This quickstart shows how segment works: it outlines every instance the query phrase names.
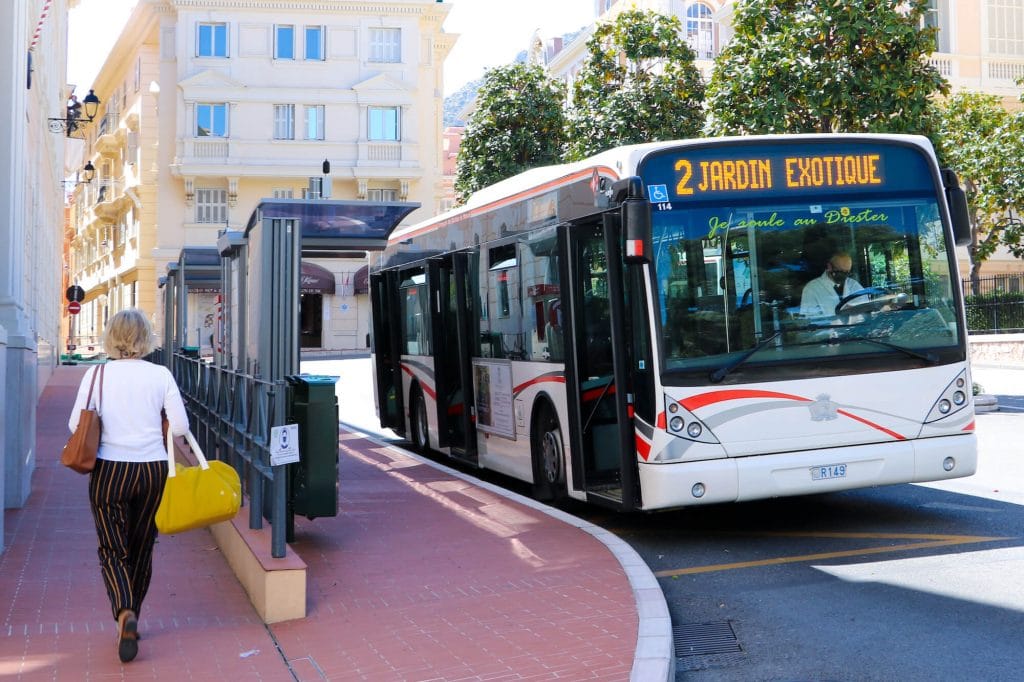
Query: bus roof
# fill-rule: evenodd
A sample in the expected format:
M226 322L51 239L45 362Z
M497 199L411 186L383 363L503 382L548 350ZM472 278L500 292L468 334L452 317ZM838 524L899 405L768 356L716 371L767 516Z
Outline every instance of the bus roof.
M616 178L632 175L644 157L653 152L668 148L720 144L747 144L759 142L778 141L787 143L814 140L830 141L845 140L884 140L914 145L934 156L930 141L926 137L918 135L863 133L808 133L804 134L769 135L698 138L653 142L617 147L576 162L533 168L483 188L472 194L466 204L423 221L397 228L390 236L389 243L398 242L412 235L430 231L431 227L444 225L461 216L483 213L511 202L529 198L548 191L556 187L578 179L593 169L601 169Z

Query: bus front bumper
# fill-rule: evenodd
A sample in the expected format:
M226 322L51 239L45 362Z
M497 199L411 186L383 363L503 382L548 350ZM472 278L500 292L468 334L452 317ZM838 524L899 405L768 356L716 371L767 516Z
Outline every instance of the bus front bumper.
M639 477L642 494L642 509L649 510L810 494L901 483L934 481L969 476L975 473L977 465L977 437L972 432L957 435L893 442L734 458L659 464L639 463Z

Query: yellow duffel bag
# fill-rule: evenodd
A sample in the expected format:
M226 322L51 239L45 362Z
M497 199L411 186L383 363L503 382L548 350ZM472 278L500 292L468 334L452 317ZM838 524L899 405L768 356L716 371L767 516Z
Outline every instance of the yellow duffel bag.
M168 430L167 439L168 461L168 475L156 515L157 530L162 534L172 534L203 527L234 518L241 506L241 485L239 477L234 468L224 462L216 460L208 462L191 432L186 434L187 441L198 461L199 466L185 466L175 463L173 439Z

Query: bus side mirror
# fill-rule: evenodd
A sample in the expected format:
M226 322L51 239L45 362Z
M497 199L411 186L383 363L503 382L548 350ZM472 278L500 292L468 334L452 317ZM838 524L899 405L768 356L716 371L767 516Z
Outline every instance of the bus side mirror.
M612 201L621 205L621 220L625 244L624 261L629 264L651 263L652 233L650 205L645 196L641 179L635 175L617 180L612 186Z
M632 264L651 263L652 237L651 210L649 202L644 199L629 198L622 203L622 220L625 243L624 262Z
M954 236L954 241L957 246L966 246L972 242L971 233L970 218L966 194L960 186L957 176L953 170L945 168L941 171L947 202L951 217Z

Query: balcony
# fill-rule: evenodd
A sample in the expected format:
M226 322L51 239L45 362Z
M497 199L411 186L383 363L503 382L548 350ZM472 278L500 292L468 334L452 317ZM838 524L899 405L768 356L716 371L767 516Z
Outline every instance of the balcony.
M121 146L122 140L120 139L119 116L118 112L109 112L99 119L97 130L96 150L101 154L112 156L117 154Z
M97 188L95 202L93 210L98 217L109 220L115 217L119 211L121 202L119 201L124 195L124 183L120 180L106 179L100 181Z

